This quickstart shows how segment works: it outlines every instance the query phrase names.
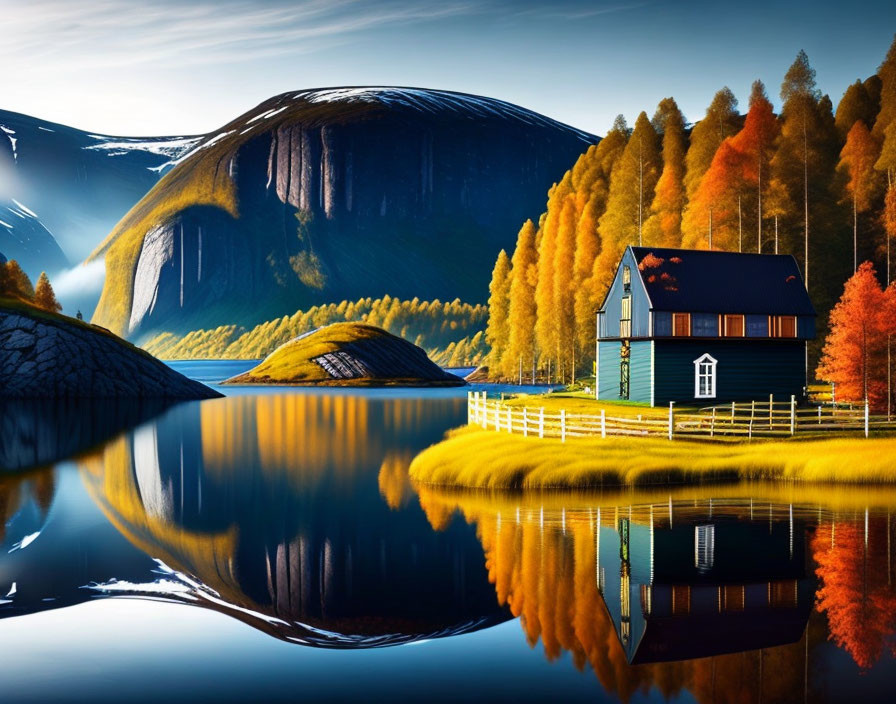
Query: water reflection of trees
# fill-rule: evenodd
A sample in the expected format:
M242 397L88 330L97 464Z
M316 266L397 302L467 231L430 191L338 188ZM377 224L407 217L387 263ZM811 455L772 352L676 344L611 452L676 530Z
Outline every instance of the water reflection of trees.
M39 523L43 524L51 506L56 489L55 475L51 469L42 469L27 474L9 475L0 475L0 546L4 545L8 537L7 531L13 524L15 519L29 502L33 502L37 511Z
M826 667L817 651L827 632L821 612L829 618L831 637L862 665L871 664L884 649L892 649L896 613L889 567L889 524L886 515L871 515L866 550L862 521L838 520L832 547L830 518L841 514L828 508L733 499L710 501L706 489L693 490L693 497L638 505L639 496L627 496L620 502L607 497L535 498L452 494L415 486L432 526L440 529L456 509L474 524L499 603L507 604L520 622L530 646L540 642L549 660L568 652L579 669L589 665L604 688L625 700L654 686L667 698L688 689L698 701L795 701L824 699L824 692L813 689L813 675ZM722 653L682 660L683 651L658 652L655 663L637 664L650 640L651 619L660 615L659 640L668 637L673 620L678 617L691 641L707 637L707 626L721 632L723 642L706 644ZM718 554L721 532L730 523L762 529L754 535L743 533L743 549L731 557L723 575L700 575L699 526L715 525L716 565L726 556ZM677 579L667 559L638 564L637 551L675 551L674 541L668 541L670 523L690 526L694 537ZM607 532L619 533L621 525L633 532L628 547L613 543L612 552L632 551L628 558L607 560ZM694 600L700 590L709 590L717 605L715 614L702 613ZM695 646L673 636L666 642L686 651ZM813 559L818 561L818 611L814 611L816 581ZM773 537L762 544L762 531ZM751 544L762 554L750 555ZM862 569L865 560L876 569ZM796 564L785 565L792 554ZM848 506L848 497L836 500Z
M889 514L885 516L865 514L864 518L856 515L850 520L833 520L822 522L812 539L812 549L820 584L817 609L827 615L830 631L830 639L847 651L861 668L869 668L877 662L884 652L896 653L896 592L893 581L891 526Z

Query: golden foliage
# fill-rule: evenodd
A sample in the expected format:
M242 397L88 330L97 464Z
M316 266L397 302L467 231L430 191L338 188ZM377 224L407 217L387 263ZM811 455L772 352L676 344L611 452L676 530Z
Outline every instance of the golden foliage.
M476 366L482 361L486 350L482 332L487 314L486 306L463 303L457 299L451 302L410 300L401 300L387 295L382 298L366 298L317 306L260 324L249 330L231 325L208 330L197 330L181 336L168 332L158 334L143 345L144 349L162 359L256 359L265 357L281 345L298 336L323 326L338 322L362 322L377 326L411 341L427 350L431 358L442 366Z

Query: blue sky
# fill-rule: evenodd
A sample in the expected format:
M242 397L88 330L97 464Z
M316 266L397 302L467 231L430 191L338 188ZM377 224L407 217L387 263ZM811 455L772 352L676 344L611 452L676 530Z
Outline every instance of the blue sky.
M530 0L443 0L437 3L402 0L303 0L299 2L248 0L157 1L135 0L0 0L2 35L0 46L0 107L98 132L133 135L200 133L219 126L272 95L295 89L348 85L406 85L447 89L492 96L522 105L585 130L603 134L620 111L632 122L641 109L651 114L661 97L675 96L689 121L699 119L715 91L728 84L745 106L751 81L761 77L777 104L780 80L799 49L807 50L821 87L836 103L849 83L874 73L896 33L896 2L871 0L860 2L663 2L612 0L534 2Z

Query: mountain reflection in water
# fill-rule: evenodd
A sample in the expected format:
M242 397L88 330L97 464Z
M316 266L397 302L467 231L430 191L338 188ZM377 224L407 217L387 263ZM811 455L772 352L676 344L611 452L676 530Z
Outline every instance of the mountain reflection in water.
M874 700L892 680L896 605L890 510L896 506L896 489L752 484L545 494L470 494L411 485L406 472L413 457L467 417L463 393L243 392L225 398L178 405L110 439L96 439L98 409L86 410L81 425L66 408L47 418L67 418L64 432L18 432L17 456L26 457L49 437L72 436L54 447L70 463L0 476L0 616L65 622L61 607L116 598L132 612L135 598L183 604L192 616L211 611L248 624L228 647L246 648L246 658L275 646L289 651L269 673L279 683L317 678L334 697L359 698L368 687L337 676L346 661L368 648L438 639L421 648L390 648L378 665L392 668L391 683L401 691L423 687L433 672L467 674L430 698L535 697L554 687L558 697L759 702ZM312 653L342 657L314 675L294 668ZM226 648L210 636L201 649L213 663ZM182 633L179 622L159 624L174 643ZM136 630L127 648L144 653L144 634ZM19 428L35 427L36 414L25 414ZM55 638L37 628L38 646ZM221 683L241 674L216 671ZM518 616L519 623L483 630ZM138 677L125 663L125 682ZM313 652L294 647L294 643L321 647Z
M700 701L814 701L827 699L819 688L827 668L826 637L846 651L863 671L873 666L884 654L893 654L896 618L891 521L888 508L868 509L861 495L830 505L834 489L817 490L807 503L781 503L786 490L757 486L678 490L675 496L635 491L622 497L505 497L459 494L419 487L420 499L434 529L441 529L457 509L477 527L489 573L499 601L512 609L532 647L540 640L549 660L569 651L580 670L589 664L605 689L625 700L656 686L666 698L688 690ZM889 490L873 496L891 506L896 494ZM827 496L824 504L811 501Z
M462 408L460 399L424 410L416 401L321 395L235 397L177 406L161 417L107 443L102 450L78 461L82 480L90 496L117 530L150 561L122 560L117 571L88 574L66 562L65 552L56 550L53 573L63 576L69 567L72 579L49 595L27 595L29 575L2 570L8 581L18 581L20 598L8 605L11 613L73 603L103 595L132 595L187 602L223 611L279 638L321 646L370 647L475 630L510 618L508 611L497 604L485 574L478 542L463 524L442 534L430 530L421 511L393 511L380 496L377 476L409 461L415 451L436 440Z

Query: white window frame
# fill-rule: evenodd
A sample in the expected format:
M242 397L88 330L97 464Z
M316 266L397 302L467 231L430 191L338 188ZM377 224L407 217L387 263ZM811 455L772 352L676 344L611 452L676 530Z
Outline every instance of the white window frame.
M693 362L695 368L694 377L694 395L695 399L712 399L716 397L717 381L717 369L718 361L709 354L705 353ZM701 377L708 377L709 383L709 393L702 394L700 385ZM708 365L708 373L702 371L702 367Z

